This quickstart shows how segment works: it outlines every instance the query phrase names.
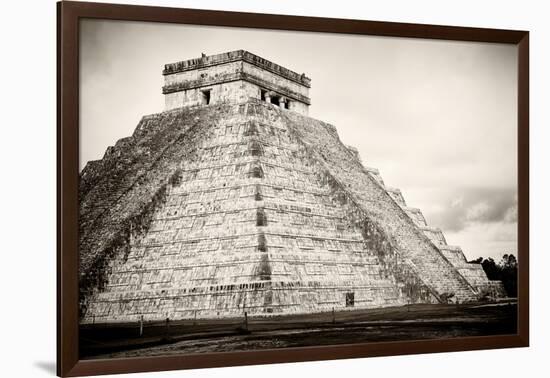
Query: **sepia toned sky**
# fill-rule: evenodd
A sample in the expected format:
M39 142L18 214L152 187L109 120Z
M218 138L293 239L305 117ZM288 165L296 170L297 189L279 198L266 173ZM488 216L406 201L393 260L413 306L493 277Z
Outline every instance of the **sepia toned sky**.
M359 149L364 165L378 168L387 186L400 188L409 206L421 208L429 225L442 228L449 244L460 245L469 260L480 256L498 259L505 253L517 253L517 222L516 47L512 45L328 34L97 20L82 20L80 35L80 169L90 160L100 159L108 146L132 133L142 116L163 111L162 72L164 64L233 50L244 49L299 73L305 72L312 80L310 116L335 125L343 142Z

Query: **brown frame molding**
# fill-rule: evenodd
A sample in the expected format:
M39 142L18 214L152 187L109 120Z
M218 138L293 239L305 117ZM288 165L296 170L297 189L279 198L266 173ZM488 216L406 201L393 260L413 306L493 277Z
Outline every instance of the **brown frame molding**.
M520 31L339 19L186 9L64 1L57 4L57 258L57 375L62 376L74 376L171 370L182 369L321 360L488 349L493 348L524 347L529 346L529 32ZM516 335L473 337L437 340L388 342L237 352L195 354L176 356L99 360L78 360L78 199L79 67L78 52L79 18L89 18L271 29L402 37L504 43L518 45L518 259L519 263L518 292L518 331Z

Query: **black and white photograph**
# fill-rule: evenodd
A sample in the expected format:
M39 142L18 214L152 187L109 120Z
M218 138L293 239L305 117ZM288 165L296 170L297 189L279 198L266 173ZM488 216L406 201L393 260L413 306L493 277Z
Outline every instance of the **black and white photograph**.
M549 170L550 24L539 1L408 0L315 2L304 0L30 0L3 3L2 122L3 275L1 321L5 352L0 377L105 377L274 378L289 377L523 378L544 375L550 343L550 303L548 294L550 187Z
M518 258L518 47L510 44L94 19L79 20L79 124L78 251L79 355L82 360L261 350L411 340L431 340L517 334Z

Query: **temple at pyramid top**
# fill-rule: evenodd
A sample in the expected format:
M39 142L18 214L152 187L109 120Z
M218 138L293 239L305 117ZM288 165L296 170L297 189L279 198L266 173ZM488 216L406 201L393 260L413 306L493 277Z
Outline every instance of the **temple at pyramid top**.
M220 54L191 59L165 65L163 72L164 78L163 94L165 95L165 110L186 107L233 102L244 102L251 98L262 100L301 114L307 115L310 103L309 90L311 81L304 73L299 74L244 50L238 50Z
M401 191L387 186L378 170L364 166L356 149L342 144L335 126L307 116L310 79L242 50L165 65L166 111L143 117L132 134L109 147L101 160L88 162L79 179L79 312L82 323L105 323L176 319L282 315L399 306L415 303L462 303L505 296L502 282L489 280L480 264L468 262L460 247L448 245L442 230L429 225L420 209L408 205Z

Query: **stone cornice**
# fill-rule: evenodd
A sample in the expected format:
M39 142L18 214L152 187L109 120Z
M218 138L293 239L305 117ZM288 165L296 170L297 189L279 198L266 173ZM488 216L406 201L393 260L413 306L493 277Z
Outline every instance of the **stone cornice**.
M238 72L234 73L226 74L210 79L188 80L168 85L163 86L162 90L163 94L168 94L186 90L226 83L239 80L243 80L259 86L263 88L277 92L279 94L294 100L310 105L310 98L296 92L292 91L285 87L270 83L256 76L243 72Z
M286 68L276 64L268 60L244 50L238 50L230 52L182 61L165 65L162 75L168 75L223 64L238 61L244 61L249 63L287 79L309 88L311 85L311 79L304 74L299 74Z

